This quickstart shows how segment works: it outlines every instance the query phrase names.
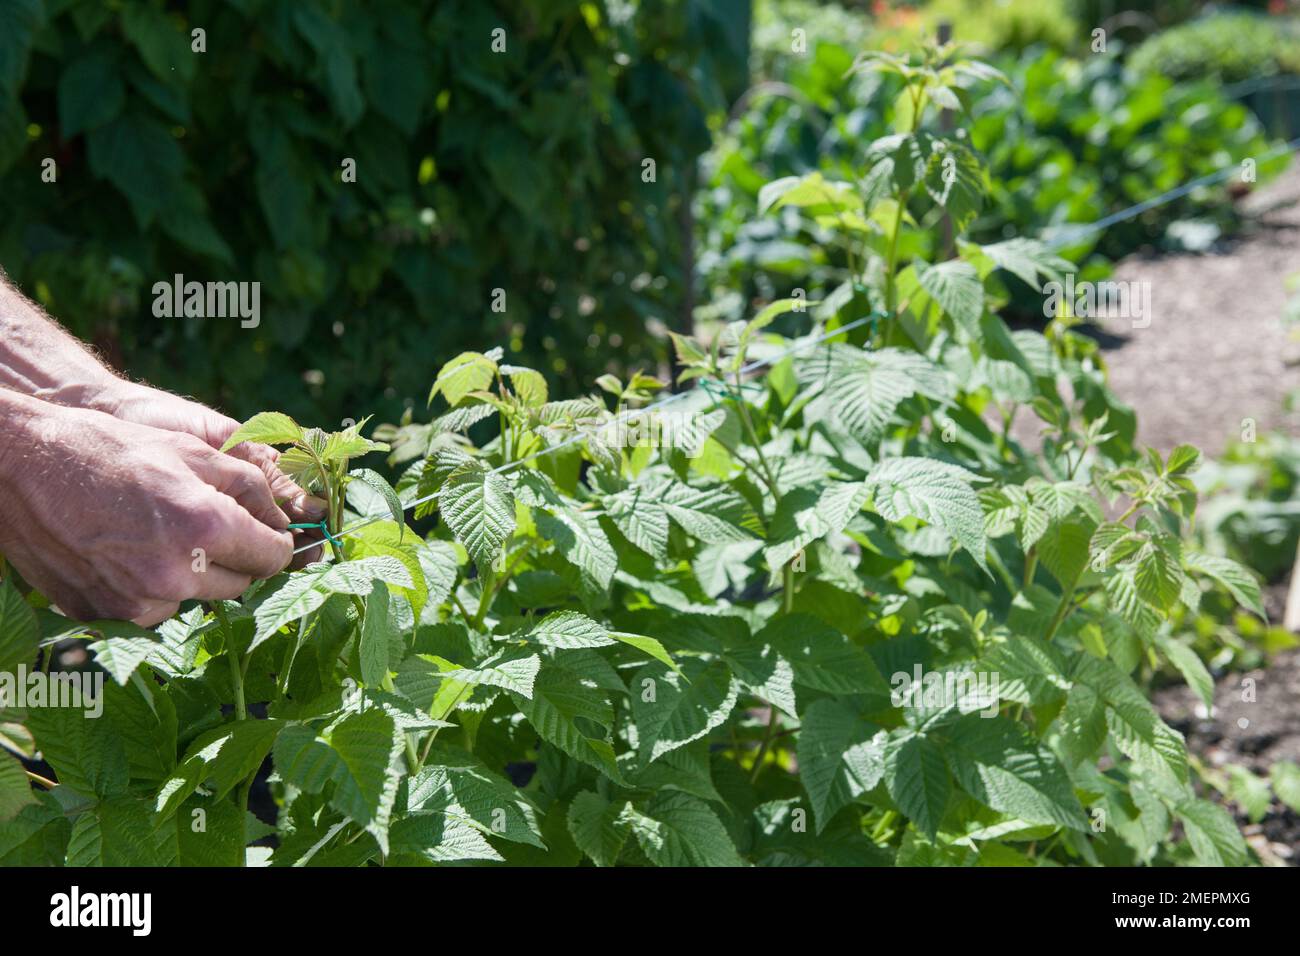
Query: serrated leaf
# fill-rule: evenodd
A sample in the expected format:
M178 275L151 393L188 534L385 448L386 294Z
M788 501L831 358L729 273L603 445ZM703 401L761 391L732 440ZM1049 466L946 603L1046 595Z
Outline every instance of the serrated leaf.
M1009 718L969 715L944 730L949 746L945 750L953 775L964 790L991 808L1031 823L1050 824L1087 832L1088 822L1074 793L1070 779L1052 753L1038 743L1023 725Z
M654 796L641 809L630 809L627 814L632 830L642 850L652 863L661 867L703 866L742 866L743 862L724 826L707 803L689 794L673 791L664 791Z
M1247 865L1249 859L1248 848L1230 814L1221 807L1208 801L1199 799L1188 799L1175 808L1175 815L1182 821L1185 833L1199 863L1204 866L1225 867L1238 867Z
M32 805L37 802L29 782L19 761L4 750L0 748L0 823L5 823L15 818L25 806Z
M267 444L291 444L304 440L303 428L287 415L277 412L260 412L236 428L220 449L225 452L246 441Z
M538 822L538 810L527 795L468 755L452 754L442 751L431 755L431 764L409 780L408 811L413 812L437 812L462 821L487 835L546 849Z
M864 483L871 490L873 504L882 517L895 522L911 515L948 532L987 573L986 542L983 525L983 511L972 483L983 480L962 467L927 458L902 457L885 460L874 466Z
M1205 575L1225 587L1237 602L1262 619L1266 619L1266 613L1262 604L1259 581L1250 569L1232 560L1199 552L1183 552L1183 564L1188 570Z
M648 664L633 677L632 714L637 730L641 763L649 763L666 753L700 738L726 721L737 701L738 688L725 663L718 661L706 665L697 660L684 665L681 674L658 663Z
M373 556L331 565L315 565L287 577L280 587L261 601L254 613L255 632L250 651L274 634L280 627L320 608L332 594L368 595L376 579L402 588L412 588L414 584L410 573L400 561L390 556Z
M539 532L554 543L556 548L578 571L584 588L588 593L602 594L608 591L618 567L618 557L604 530L600 526L598 516L593 512L565 508L553 514L543 511L535 512L535 518Z
M212 798L219 799L255 772L262 763L285 724L281 719L239 721L216 728L201 735L190 744L183 759L170 778L163 782L156 797L156 812L164 818L171 815L200 785L210 790Z
M915 265L916 278L921 287L937 302L944 312L950 316L973 336L979 336L979 322L984 310L984 291L974 267L962 260L950 260L931 266L919 261Z
M538 672L531 699L511 691L511 699L541 738L575 759L604 772L616 782L621 779L612 745L603 737L588 737L578 719L608 730L614 725L613 709L606 694L582 681L574 674L559 664L549 663Z
M871 488L862 482L831 482L820 488L797 487L783 495L777 506L768 531L768 543L763 549L769 567L774 569L782 567L811 542L844 529L870 496Z
M402 771L399 765L403 744L392 717L378 707L346 715L319 735L309 727L293 723L280 732L274 746L275 765L285 782L309 793L321 793L329 782L334 784L331 805L373 835L384 852L388 852L388 829Z
M376 472L367 468L353 469L349 474L350 479L361 483L372 490L382 498L388 509L390 515L399 528L399 536L405 529L403 516L404 512L402 504L396 492L386 480Z
M607 867L615 864L631 832L631 823L624 817L628 806L627 801L611 801L595 792L584 790L573 798L567 814L567 825L576 845L598 866Z
M831 698L813 702L804 714L797 743L800 779L808 795L816 823L817 832L821 833L839 810L878 784L884 776L884 755L886 732L877 729L844 704Z
M462 543L481 569L488 567L497 556L503 543L515 530L514 494L505 478L487 470L478 461L469 461L456 468L446 479L439 494L439 508L444 519L458 541Z
M34 611L26 602L10 580L5 580L0 583L0 672L13 671L20 665L31 665L35 660L39 644L39 631Z
M891 732L886 740L884 754L885 770L884 779L888 792L902 813L913 822L920 831L933 841L943 817L951 791L951 781L942 753L932 741L909 730Z

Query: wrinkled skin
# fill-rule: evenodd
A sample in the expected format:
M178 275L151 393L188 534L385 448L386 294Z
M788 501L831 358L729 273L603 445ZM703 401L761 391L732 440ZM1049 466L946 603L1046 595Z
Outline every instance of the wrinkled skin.
M286 529L289 522L319 520L325 508L277 471L277 452L265 446L243 445L224 455L218 449L238 423L201 405L158 390L124 383L123 394L111 407L113 413L54 405L6 392L3 411L17 426L0 454L0 482L7 492L0 501L0 550L19 572L66 614L79 619L120 618L149 627L175 615L181 600L236 599L254 579L268 577L289 566L295 541Z

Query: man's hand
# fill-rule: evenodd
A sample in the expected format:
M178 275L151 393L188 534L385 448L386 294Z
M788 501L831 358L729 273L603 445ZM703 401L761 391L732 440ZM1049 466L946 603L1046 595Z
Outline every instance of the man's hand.
M212 448L219 449L238 426L238 422L203 405L152 387L122 382L104 405L104 410L125 421L197 437ZM279 452L269 446L253 443L244 443L232 449L229 454L257 466L264 474L276 501L293 522L318 522L325 517L328 505L324 500L308 494L278 469ZM321 549L315 548L299 556L293 563L297 567L320 559Z
M286 515L277 507L262 467L221 453L189 429L163 430L115 418L98 411L64 407L0 389L0 417L7 422L0 454L0 550L25 578L73 618L122 618L150 627L172 616L183 599L236 599L255 578L269 577L289 565L293 546Z
M161 429L195 436L214 449L219 449L239 426L238 422L201 404L152 387L123 382L111 406L104 410L122 420ZM278 470L279 453L269 446L252 443L244 443L231 450L230 454L258 466L265 474L273 495L293 521L319 521L325 516L327 505L324 500L309 495Z

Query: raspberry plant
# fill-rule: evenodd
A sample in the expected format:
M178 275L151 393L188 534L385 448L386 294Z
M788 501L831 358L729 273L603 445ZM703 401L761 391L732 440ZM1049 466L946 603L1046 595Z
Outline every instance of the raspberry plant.
M351 528L331 560L254 585L241 601L194 607L151 633L115 621L76 625L24 601L9 582L0 593L0 668L31 662L58 638L85 634L110 676L103 719L55 707L0 714L0 743L52 766L58 786L30 788L11 756L0 754L0 861L118 864L417 865L476 862L571 865L1246 863L1249 853L1227 812L1200 797L1181 737L1150 706L1144 683L1163 661L1200 683L1206 668L1168 629L1168 614L1213 586L1260 614L1258 584L1243 567L1186 545L1198 452L1184 445L1165 455L1133 449L1133 415L1107 388L1099 349L1063 314L1041 331L1011 330L998 316L1006 273L1036 284L1073 268L1029 239L978 245L960 239L988 188L980 158L934 112L960 109L995 72L942 47L914 59L863 57L857 68L892 71L906 79L897 132L871 146L857 182L827 182L818 173L769 184L763 205L793 208L850 251L853 276L821 303L782 299L745 321L674 339L687 397L643 411L664 384L646 375L599 380L607 396L551 402L543 375L505 362L500 349L462 354L441 367L429 398L446 408L427 425L408 420L379 430L403 472L393 488L347 459L381 447L352 430L330 437L275 414L257 415L234 437L291 445L282 460L303 483L329 497L331 533ZM275 824L247 812L249 788L268 757ZM918 235L952 233L954 257L931 263L915 256ZM791 341L772 331L811 310L819 335ZM1042 442L1021 443L1013 424L1026 414L1042 420Z

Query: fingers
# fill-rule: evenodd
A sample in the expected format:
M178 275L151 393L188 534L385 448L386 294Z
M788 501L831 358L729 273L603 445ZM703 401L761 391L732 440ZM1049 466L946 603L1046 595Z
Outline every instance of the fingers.
M264 524L276 530L286 530L290 520L275 503L270 486L263 471L255 465L218 453L206 450L193 456L189 463L197 475L213 488L234 499L251 515Z
M211 510L209 535L205 549L210 563L260 579L270 577L285 568L292 558L293 540L288 531L273 529L225 495L214 494L203 505Z
M179 610L179 603L158 602L149 604L138 616L133 618L132 622L141 627L151 628L173 617Z

